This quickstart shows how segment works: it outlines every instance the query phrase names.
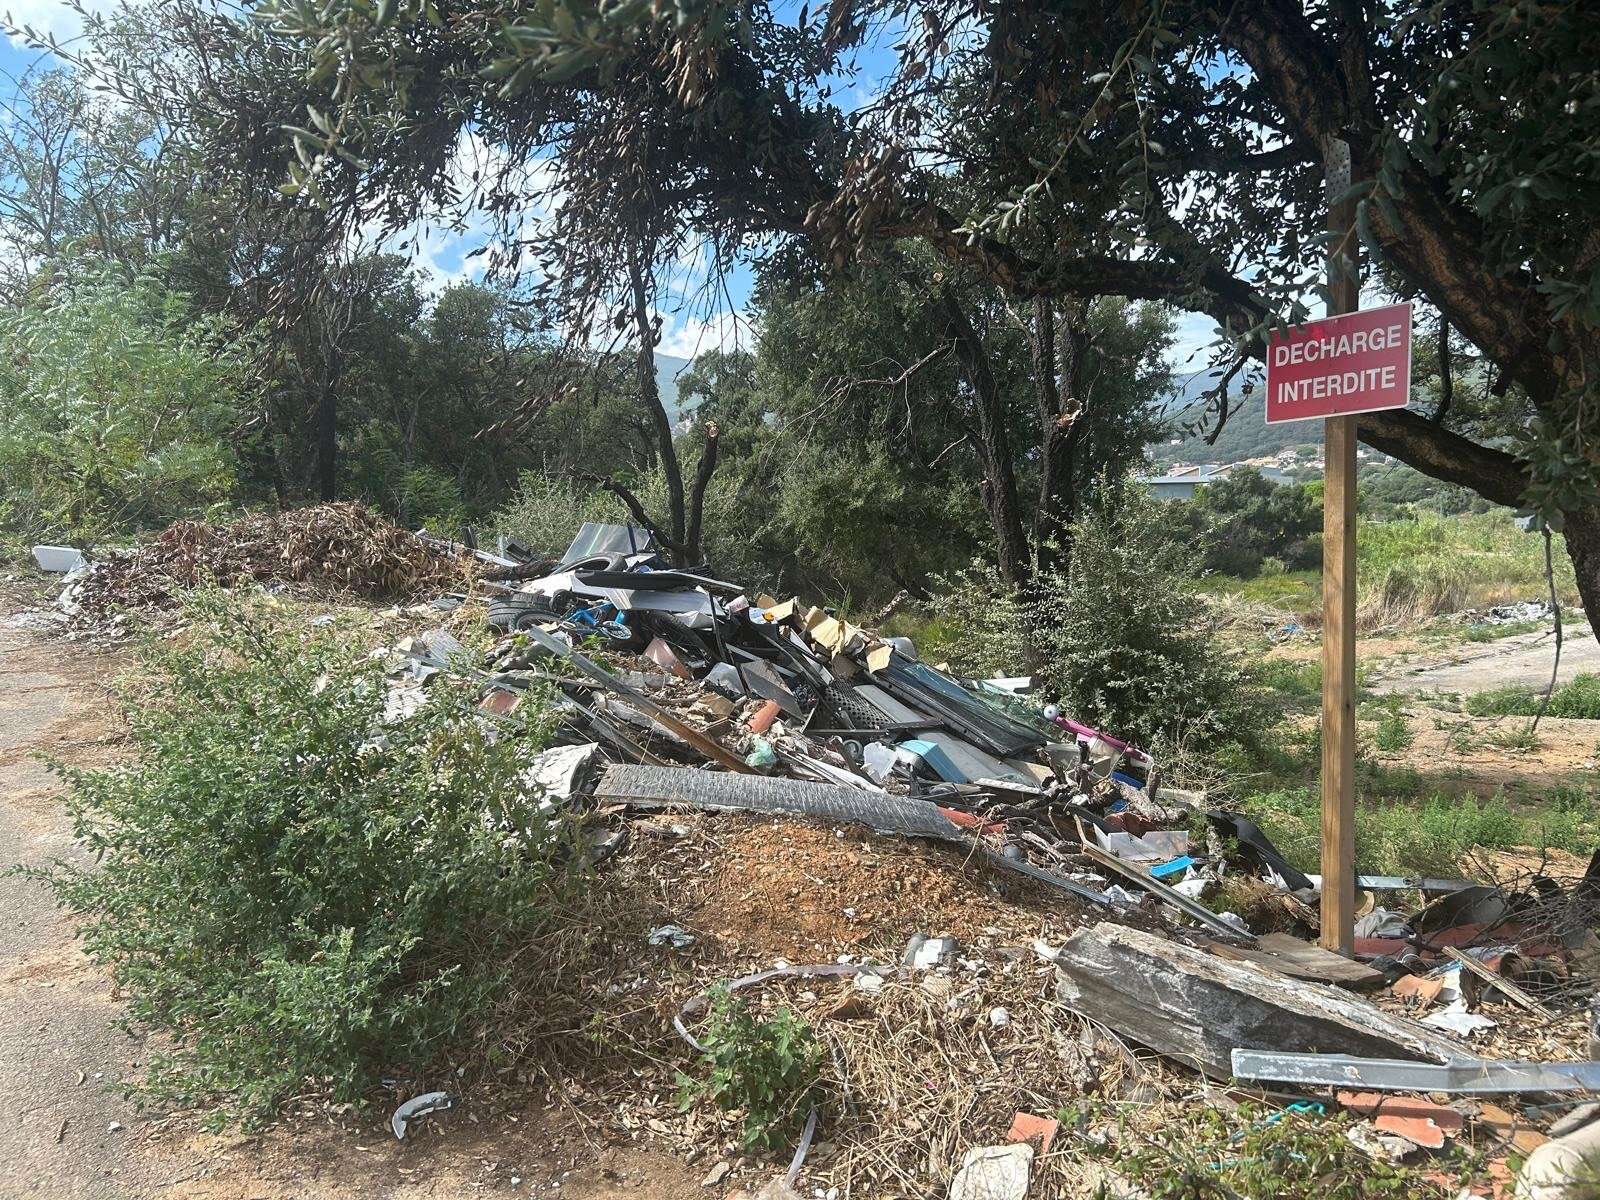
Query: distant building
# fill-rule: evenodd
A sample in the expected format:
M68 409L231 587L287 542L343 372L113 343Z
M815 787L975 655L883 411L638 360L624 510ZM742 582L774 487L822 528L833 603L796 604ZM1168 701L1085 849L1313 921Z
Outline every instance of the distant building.
M1161 500L1191 499L1202 486L1227 478L1235 470L1246 468L1256 469L1264 478L1276 483L1290 482L1289 474L1279 466L1267 464L1258 465L1258 460L1252 463L1176 465L1159 474L1140 477L1139 482L1148 487L1154 497Z

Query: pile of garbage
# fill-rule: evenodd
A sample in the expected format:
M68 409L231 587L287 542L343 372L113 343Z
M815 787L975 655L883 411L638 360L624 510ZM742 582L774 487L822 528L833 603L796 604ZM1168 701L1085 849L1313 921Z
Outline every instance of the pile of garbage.
M133 551L86 563L73 562L60 606L74 619L91 622L120 611L171 607L182 591L209 584L224 587L246 584L293 584L365 597L393 596L464 586L481 566L472 556L418 537L354 502L336 502L278 513L253 513L224 524L179 520Z
M644 529L586 523L560 560L496 556L393 529L356 506L340 505L223 526L178 525L136 556L76 574L77 605L107 603L209 579L315 581L359 592L450 588L472 574L499 635L487 653L472 652L442 627L402 641L392 652L386 720L401 720L421 706L429 682L444 673L477 680L479 719L511 738L523 727L518 710L534 696L544 729L552 697L559 726L554 745L529 755L527 778L554 811L635 815L659 810L760 813L934 841L1058 894L1070 934L1022 953L1054 974L1056 1000L1101 1028L1216 1081L1274 1096L1310 1096L1365 1116L1372 1153L1400 1157L1437 1152L1468 1128L1485 1128L1522 1156L1550 1144L1535 1165L1558 1183L1563 1164L1600 1162L1597 1125L1551 1141L1549 1100L1600 1089L1600 1062L1562 1061L1600 1050L1584 1045L1600 964L1600 853L1580 880L1559 882L1536 872L1518 884L1363 875L1353 958L1318 946L1320 879L1296 869L1252 821L1167 782L1151 754L1032 697L1029 679L964 679L923 661L912 643L854 625L838 613L667 564ZM991 1147L1015 1177L1002 1194L1022 1196L1029 1180L1022 1152ZM792 970L824 977L880 977L846 960ZM1512 1031L1533 1052L1514 1062L1484 1055ZM591 845L597 862L627 839L620 828ZM660 943L676 947L692 936L666 924ZM1522 1095L1540 1116L1508 1111Z
M1553 611L1549 602L1541 598L1499 605L1481 609L1468 609L1454 615L1452 619L1461 624L1498 626L1549 620Z
M586 524L564 556L535 578L488 586L499 640L472 668L483 681L482 712L511 727L529 690L556 689L563 731L529 768L554 805L622 811L670 809L784 815L945 842L1062 893L1088 919L1061 945L1034 948L1056 970L1058 999L1102 1026L1217 1080L1267 1080L1274 1091L1339 1086L1343 1107L1368 1112L1395 1155L1438 1147L1439 1114L1393 1135L1394 1091L1463 1094L1600 1086L1600 1065L1485 1060L1474 1042L1497 1023L1481 1009L1494 1003L1546 1025L1559 1013L1581 1024L1600 961L1593 925L1600 893L1600 855L1576 887L1537 877L1522 891L1452 879L1359 876L1364 903L1353 959L1317 946L1319 879L1297 870L1250 820L1162 782L1160 764L1139 748L1033 699L1026 679L965 680L920 660L915 647L796 600L749 594L737 584L665 565L642 529ZM453 662L460 645L440 630L406 643L408 664L392 680L401 697ZM1256 897L1243 914L1207 904L1217 895ZM1534 1135L1518 1123L1519 1146Z

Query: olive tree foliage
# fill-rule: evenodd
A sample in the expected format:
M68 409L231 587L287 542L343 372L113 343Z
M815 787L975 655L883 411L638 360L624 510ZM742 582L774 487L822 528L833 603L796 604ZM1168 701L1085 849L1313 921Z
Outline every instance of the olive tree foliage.
M238 447L252 413L248 339L221 317L196 317L184 300L148 274L132 276L117 266L86 263L52 281L49 289L20 309L0 314L0 415L0 529L26 540L71 536L92 538L158 525L238 498Z
M427 202L480 205L502 219L501 263L542 262L572 308L593 312L639 244L665 256L692 239L726 257L740 247L802 242L819 260L842 266L871 244L912 237L1020 299L1050 302L1110 294L1172 302L1214 315L1223 333L1223 354L1258 355L1267 324L1304 313L1332 250L1339 271L1369 260L1372 286L1423 301L1495 368L1499 393L1526 396L1519 408L1480 426L1466 413L1393 412L1362 417L1362 439L1423 471L1505 504L1533 503L1563 525L1591 616L1600 621L1600 515L1592 434L1600 357L1600 182L1592 166L1600 133L1600 26L1583 5L1530 5L1521 0L1263 0L1248 4L1185 0L1000 4L913 0L804 7L790 19L768 4L719 0L473 1L447 8L432 0L274 0L228 30L242 71L228 83L257 124L241 132L259 145L264 118L293 128L289 184L331 206L405 224ZM1325 230L1324 160L1349 149L1359 236L1331 248ZM849 107L830 92L867 47L891 59L868 104ZM490 150L476 179L455 167L468 141Z
M29 70L16 80L0 104L0 302L15 304L25 300L30 281L49 263L71 254L89 254L135 268L176 244L186 227L185 215L193 193L195 172L192 155L168 137L160 121L145 113L110 102L95 93L81 74L67 68Z
M757 298L759 371L774 418L796 449L815 464L801 488L785 494L802 547L819 558L866 559L913 595L924 598L924 579L965 566L979 551L997 556L1000 572L1014 585L1045 569L1070 537L1071 524L1105 477L1117 478L1144 461L1144 446L1159 430L1159 409L1170 393L1171 316L1157 307L1107 298L1062 315L1058 353L1037 361L1035 314L977 276L940 270L937 261L913 243L836 274L768 272ZM1019 563L1006 561L1009 522L1021 533ZM1041 377L1057 389L1052 403L1042 398ZM1072 407L1062 422L1060 391L1070 393Z

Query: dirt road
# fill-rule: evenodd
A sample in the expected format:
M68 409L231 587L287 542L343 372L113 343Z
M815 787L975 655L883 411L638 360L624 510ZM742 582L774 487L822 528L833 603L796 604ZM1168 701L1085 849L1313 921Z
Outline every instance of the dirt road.
M1549 630L1512 636L1486 643L1463 643L1438 652L1424 652L1399 665L1378 664L1367 683L1377 693L1420 692L1469 694L1507 686L1543 688L1549 683L1554 655L1553 635ZM1600 644L1585 626L1567 626L1562 653L1559 680L1564 684L1580 673L1600 673Z
M141 1114L111 1088L140 1069L146 1044L111 1027L119 1011L108 973L82 956L70 920L57 910L43 885L8 874L0 880L0 1089L10 1102L0 1125L0 1200L23 1197L75 1200L351 1200L378 1196L400 1200L541 1194L585 1200L678 1200L705 1195L700 1169L621 1139L577 1131L534 1106L505 1120L482 1119L468 1107L428 1120L402 1144L385 1132L379 1113L360 1124L335 1125L316 1112L291 1118L259 1136L203 1136L191 1115ZM59 781L32 756L42 749L76 765L105 765L120 753L120 726L106 683L121 665L78 646L48 639L0 614L0 865L38 865L75 853Z
M157 1182L143 1156L128 1153L139 1121L131 1106L106 1088L137 1067L144 1049L139 1042L109 1027L116 1014L105 974L88 963L75 946L71 922L57 911L41 885L7 874L0 881L0 1089L11 1098L11 1119L0 1120L0 1196L121 1197L151 1195ZM93 682L97 664L77 653L70 675L60 670L61 652L43 650L26 633L3 628L0 639L0 862L39 865L72 852L70 829L60 805L58 782L31 754L40 749L69 754L80 763L103 759L116 732L105 696Z

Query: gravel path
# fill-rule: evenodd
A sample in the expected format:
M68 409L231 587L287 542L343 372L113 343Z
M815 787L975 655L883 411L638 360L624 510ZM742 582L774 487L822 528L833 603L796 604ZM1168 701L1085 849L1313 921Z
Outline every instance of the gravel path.
M1469 694L1507 686L1544 688L1549 682L1554 655L1553 635L1549 630L1511 636L1487 643L1464 643L1438 653L1422 655L1403 664L1379 665L1368 682L1376 692L1421 692ZM1580 673L1600 673L1600 645L1586 627L1570 625L1565 629L1559 679L1564 684Z

